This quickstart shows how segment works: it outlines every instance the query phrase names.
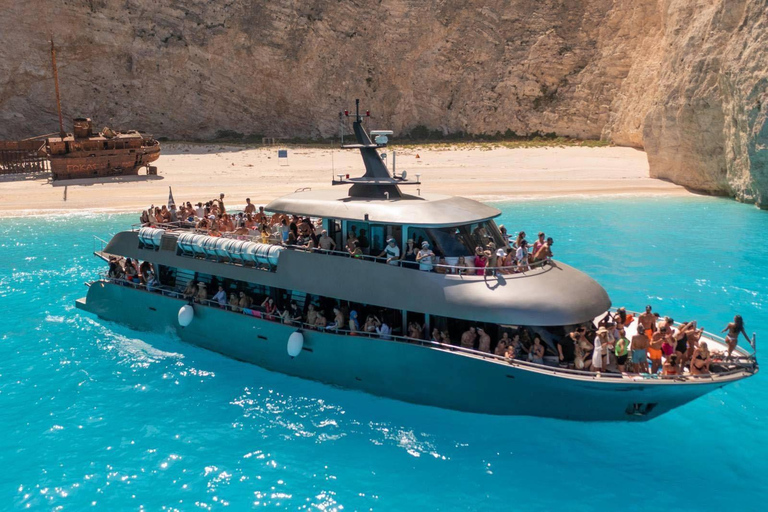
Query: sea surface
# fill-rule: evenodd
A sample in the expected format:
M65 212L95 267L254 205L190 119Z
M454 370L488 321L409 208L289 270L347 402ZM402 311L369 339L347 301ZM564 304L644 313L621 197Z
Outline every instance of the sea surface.
M0 224L0 507L4 510L402 510L764 510L768 501L768 381L764 373L711 394L647 423L584 423L525 417L490 417L410 405L280 375L181 343L172 337L136 332L74 310L74 300L86 294L85 282L95 278L103 263L92 256L94 234L105 238L135 222L134 215L78 215L5 219ZM766 340L768 315L768 213L727 200L700 197L681 199L616 199L537 201L499 204L509 232L525 229L531 242L540 229L555 238L555 257L589 272L606 287L615 304L638 310L647 305L678 320L696 319L710 331L720 331L736 312L744 316L747 330Z

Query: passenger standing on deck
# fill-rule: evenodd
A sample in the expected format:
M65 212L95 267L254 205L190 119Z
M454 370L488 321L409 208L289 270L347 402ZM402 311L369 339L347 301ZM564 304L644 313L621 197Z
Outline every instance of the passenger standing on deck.
M488 263L486 255L481 246L477 246L475 249L474 265L476 269L476 275L485 275L485 268Z
M391 329L389 325L385 321L380 321L378 326L376 327L376 331L383 340L391 340Z
M541 343L541 338L537 333L534 337L532 346L529 353L529 358L530 362L537 364L545 364L543 359L545 352L545 347Z
M646 337L650 338L657 328L656 323L656 318L652 311L652 307L648 304L645 309L645 312L638 316L638 320L639 324L644 328L644 332Z
M203 282L199 282L198 285L198 291L196 295L195 300L200 303L203 303L207 301L207 295L206 284Z
M387 241L387 245L384 249L378 256L379 258L386 257L386 263L395 266L399 265L400 256L401 256L400 250L396 243L395 239L390 237Z
M518 271L522 272L530 270L528 258L529 258L528 250L527 245L527 241L523 239L520 244L516 250L517 268Z
M461 347L470 349L474 349L475 343L477 336L477 332L475 327L471 327L461 335Z
M540 232L539 231L537 240L534 243L532 251L534 255L535 255L542 246L546 244L545 234L544 232Z
M485 332L483 328L477 328L478 338L478 351L490 353L490 346L491 340L490 336Z
M317 317L317 312L315 307L314 304L309 303L307 310L307 324L315 326Z
M633 371L637 373L648 373L647 351L650 344L650 339L646 336L644 327L642 324L638 324L637 334L632 339L630 345ZM646 311L651 307L649 306Z
M408 239L406 247L402 258L404 261L403 267L413 269L417 268L416 259L418 252L414 244L414 239Z
M220 307L225 308L227 304L227 295L223 287L224 286L219 285L217 293L213 296L212 300L218 303Z
M421 249L416 256L416 260L419 264L419 269L423 271L432 271L435 256L434 252L429 249L429 244L427 241L423 241Z
M560 364L561 367L571 368L574 366L575 354L575 347L578 342L580 337L578 332L574 331L569 333L568 335L562 338L557 341L557 347Z
M336 244L334 240L328 235L328 231L324 229L321 233L318 243L320 248L324 251L328 251L335 250Z
M725 332L728 331L725 340L728 346L727 357L730 358L737 345L739 336L741 333L752 347L752 343L744 327L742 316L736 315L734 318L733 322L729 323L721 332Z
M626 335L624 327L619 327L619 337L615 344L615 354L617 362L617 367L619 372L624 372L628 356L630 342Z

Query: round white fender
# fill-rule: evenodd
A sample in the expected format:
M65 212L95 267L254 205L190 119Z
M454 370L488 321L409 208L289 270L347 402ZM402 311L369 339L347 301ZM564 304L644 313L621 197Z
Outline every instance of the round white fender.
M302 333L297 331L291 334L288 340L287 347L287 351L290 357L293 358L297 356L301 353L303 347L304 341L304 337Z
M188 304L179 309L178 316L178 322L180 326L185 327L189 325L192 321L194 316L194 308Z

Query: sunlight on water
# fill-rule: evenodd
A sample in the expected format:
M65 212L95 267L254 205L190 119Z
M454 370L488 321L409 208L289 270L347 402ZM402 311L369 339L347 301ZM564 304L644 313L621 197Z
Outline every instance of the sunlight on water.
M768 473L767 390L764 375L722 389L649 423L588 424L533 418L495 418L415 406L275 374L184 344L171 336L136 332L81 313L72 306L99 269L101 262L92 256L92 234L105 238L134 222L133 216L88 214L57 217L54 221L38 217L5 220L0 228L0 307L5 314L0 339L0 458L6 470L0 478L4 509L53 509L240 510L265 506L295 510L566 510L675 508L760 510L768 496L761 477ZM768 213L723 199L674 199L550 201L500 205L509 232L525 229L531 241L539 229L554 237L556 257L588 272L605 286L615 304L640 309L647 303L679 320L697 319L711 331L719 331L737 311L761 340L765 332L768 255L760 245L768 234Z

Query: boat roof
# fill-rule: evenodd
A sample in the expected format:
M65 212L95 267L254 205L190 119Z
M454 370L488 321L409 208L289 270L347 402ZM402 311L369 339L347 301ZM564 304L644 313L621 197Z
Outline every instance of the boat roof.
M467 198L433 194L417 196L403 194L399 197L385 198L351 196L345 187L336 187L329 190L313 190L300 191L277 199L268 204L265 209L271 212L302 215L308 216L389 224L405 224L413 226L427 226L434 227L463 225L495 218L502 213L497 209Z

